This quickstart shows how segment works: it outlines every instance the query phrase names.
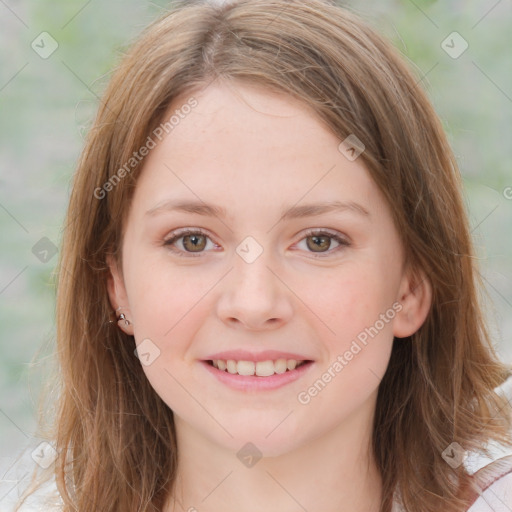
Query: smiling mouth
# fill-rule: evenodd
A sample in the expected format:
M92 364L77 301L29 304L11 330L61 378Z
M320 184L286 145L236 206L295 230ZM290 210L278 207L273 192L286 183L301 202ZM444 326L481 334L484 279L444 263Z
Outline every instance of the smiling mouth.
M279 359L274 361L270 360L257 362L249 361L219 360L209 360L205 362L220 371L234 375L258 377L269 377L278 374L288 373L313 362L309 360L298 361L293 359Z

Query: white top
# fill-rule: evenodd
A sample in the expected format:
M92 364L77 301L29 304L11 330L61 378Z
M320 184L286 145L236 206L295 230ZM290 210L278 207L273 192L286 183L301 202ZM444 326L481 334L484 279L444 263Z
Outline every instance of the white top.
M497 481L481 494L479 498L475 502L468 510L467 512L512 512L512 474L510 474ZM403 512L403 510L397 502L393 504L392 512Z
M492 486L482 493L475 503L468 510L468 512L512 512L512 474L508 474L508 475L495 482Z
M468 510L468 512L512 512L512 472L495 482L485 491L480 496ZM483 455L473 454L468 457L464 463L468 471L472 474L493 461L504 456L512 455L512 448L504 448L495 443L490 443L489 447L492 458L491 459ZM512 377L510 377L496 390L499 394L507 396L508 400L512 399Z

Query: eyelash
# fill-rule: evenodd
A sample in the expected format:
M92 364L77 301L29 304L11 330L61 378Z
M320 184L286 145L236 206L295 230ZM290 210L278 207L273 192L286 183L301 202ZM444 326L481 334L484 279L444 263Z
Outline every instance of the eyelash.
M195 229L189 229L181 231L178 231L171 233L171 238L166 239L163 245L167 247L178 256L183 257L199 257L206 251L195 253L179 250L172 246L172 244L181 238L191 235L201 235L210 238L208 234L199 228ZM301 241L308 237L315 236L319 237L323 236L327 236L340 244L339 246L331 250L329 250L323 253L315 253L311 251L310 252L315 258L321 258L329 256L345 247L347 247L351 245L347 239L343 238L337 234L322 230L309 229L304 235Z

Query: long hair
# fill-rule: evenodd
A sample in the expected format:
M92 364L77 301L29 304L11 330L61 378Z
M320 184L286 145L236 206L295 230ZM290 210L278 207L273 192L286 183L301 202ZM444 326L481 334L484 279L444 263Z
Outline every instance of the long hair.
M389 204L409 264L431 282L433 294L430 312L422 327L407 339L395 339L389 365L379 387L371 447L384 484L381 512L389 512L394 498L400 499L405 509L420 512L461 512L466 504L458 491L469 483L463 464L453 469L442 456L453 441L468 451L483 450L488 440L509 443L510 409L493 390L505 380L509 368L499 362L487 332L478 297L478 277L457 165L439 120L415 76L392 45L352 13L333 3L320 0L242 0L218 5L202 2L181 2L146 28L117 66L103 96L75 173L59 262L57 301L57 352L60 370L54 437L57 454L53 472L65 511L137 511L160 512L175 483L177 464L177 448L172 411L155 393L134 354L135 341L108 321L113 316L107 293L107 253L119 261L124 223L143 160L119 172L160 123L172 99L202 89L218 79L261 85L300 100L341 140L352 134L365 143L365 150L360 156Z

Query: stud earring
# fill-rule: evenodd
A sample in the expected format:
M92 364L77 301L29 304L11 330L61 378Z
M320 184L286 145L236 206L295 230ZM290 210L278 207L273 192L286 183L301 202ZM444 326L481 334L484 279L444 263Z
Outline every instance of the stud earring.
M124 323L126 326L130 325L130 324L129 320L127 320L124 314L120 314L117 321L119 322L124 321Z
M123 313L122 313L117 316L117 322L119 327L121 327L124 323L124 326L127 326L131 324L131 322L127 319L125 314ZM118 311L122 309L122 307L120 307L116 309L116 315Z

